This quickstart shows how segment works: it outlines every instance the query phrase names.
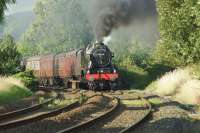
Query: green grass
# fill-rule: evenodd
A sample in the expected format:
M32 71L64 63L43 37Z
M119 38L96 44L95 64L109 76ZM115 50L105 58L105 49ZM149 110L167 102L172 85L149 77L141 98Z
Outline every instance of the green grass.
M54 103L49 104L48 107L49 109L53 109L60 108L73 103L79 100L72 99L68 99L62 100L57 99L52 102Z
M30 91L25 87L23 87L22 83L21 85L19 80L17 84L16 81L18 80L11 78L1 78L0 81L0 104L5 104L14 102L23 98L28 97L32 95L31 91Z
M171 67L159 64L153 64L155 65L151 65L145 68L137 67L139 66L134 65L127 67L121 67L120 70L120 76L122 77L123 81L123 86L124 84L126 88L137 89L144 90L148 85L154 81L159 78L167 72L174 69L175 68L171 68ZM152 88L155 86L151 86Z
M144 106L146 103L144 101L140 100L121 100L121 103L125 105L138 106Z
M155 105L159 105L163 103L159 98L155 98L147 100L152 104Z

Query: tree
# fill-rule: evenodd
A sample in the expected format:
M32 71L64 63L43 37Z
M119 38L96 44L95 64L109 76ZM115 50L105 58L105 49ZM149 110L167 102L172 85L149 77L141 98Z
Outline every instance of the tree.
M191 63L195 63L199 61L200 61L200 4L199 0L158 0L157 3L158 10L159 14L160 32L160 39L157 46L156 54L156 58L161 62L170 64L174 66L186 65Z
M93 39L92 28L90 25L83 8L82 7L80 0L39 0L34 10L36 14L36 19L33 23L31 27L26 31L20 40L19 44L19 48L21 52L22 52L24 56L28 56L41 54L56 53L64 52L72 49L84 47L86 45Z
M1 0L0 3L0 21L4 20L3 19L5 9L7 9L7 4L10 4L15 2L17 0Z
M16 73L18 70L16 69L20 67L21 54L18 52L16 44L14 41L13 37L9 35L5 35L0 41L0 63L1 61L0 66L0 75L7 75Z

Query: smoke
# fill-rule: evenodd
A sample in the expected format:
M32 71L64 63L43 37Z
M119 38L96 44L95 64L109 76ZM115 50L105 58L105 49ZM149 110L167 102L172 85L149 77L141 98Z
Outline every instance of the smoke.
M127 26L131 24L136 20L140 19L142 20L147 17L150 16L154 16L157 14L156 9L156 5L154 0L91 0L89 5L91 5L92 9L90 7L90 14L92 19L93 27L96 37L97 41L102 41L104 37L109 36L113 30L113 29L117 29L122 26Z

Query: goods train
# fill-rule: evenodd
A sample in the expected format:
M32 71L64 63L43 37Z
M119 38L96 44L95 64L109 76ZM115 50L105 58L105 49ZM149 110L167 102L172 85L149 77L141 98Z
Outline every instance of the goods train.
M24 60L23 63L27 69L31 69L34 73L39 79L40 85L44 86L63 85L70 87L70 82L73 80L78 81L82 84L87 84L88 89L97 90L111 89L113 90L117 88L117 84L119 76L117 69L112 62L113 54L107 46L100 42L97 42L89 47L83 49L73 50L72 51L55 55L50 55L31 57Z

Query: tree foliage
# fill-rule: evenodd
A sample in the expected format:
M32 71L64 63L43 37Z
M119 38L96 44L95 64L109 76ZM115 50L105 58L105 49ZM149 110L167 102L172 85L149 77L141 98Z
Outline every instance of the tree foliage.
M159 61L166 63L168 63L175 66L180 65L188 65L186 64L194 63L200 60L200 1L198 0L158 0L157 3L158 10L159 14L160 32L160 39L157 46L156 56Z
M19 48L22 53L27 56L32 55L51 53L57 53L70 50L70 49L82 47L90 42L93 37L92 33L92 29L89 24L89 22L83 9L81 3L86 1L74 0L40 0L37 4L35 10L36 15L36 19L32 26L28 29L21 39L19 43Z
M130 67L135 66L142 67L146 67L151 58L152 50L152 49L146 46L144 46L136 42L124 42L122 39L122 42L118 40L117 41L111 42L112 43L108 46L114 51L115 55L115 63L122 67ZM125 45L122 45L123 44Z
M21 54L18 52L16 44L14 41L14 39L9 35L5 35L0 41L0 63L1 61L0 66L0 75L4 75L13 74L17 72L18 70L16 69L20 67Z
M7 4L10 4L15 2L17 0L1 0L0 3L0 21L2 21L3 20L4 12L7 8Z

